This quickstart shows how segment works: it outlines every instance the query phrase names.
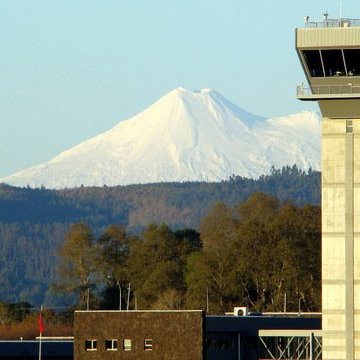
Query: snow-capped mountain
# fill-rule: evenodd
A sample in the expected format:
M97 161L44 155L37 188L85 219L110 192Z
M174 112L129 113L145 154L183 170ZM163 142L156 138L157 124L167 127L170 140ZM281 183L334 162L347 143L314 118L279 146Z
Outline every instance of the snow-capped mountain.
M144 111L109 130L74 147L61 153L50 161L15 173L0 180L10 185L53 188L66 188L84 186L120 185L146 183L184 181L216 181L229 178L232 174L253 178L268 173L272 165L279 169L283 166L296 164L303 169L320 169L320 119L314 112L303 112L283 117L268 119L251 114L237 107L214 90L205 89L194 92L179 88L170 92Z

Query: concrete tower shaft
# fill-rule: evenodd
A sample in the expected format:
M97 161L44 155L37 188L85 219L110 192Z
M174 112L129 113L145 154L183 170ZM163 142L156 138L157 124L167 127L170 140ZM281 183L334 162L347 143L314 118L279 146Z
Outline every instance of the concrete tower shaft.
M305 28L296 30L296 49L310 86L298 85L297 96L300 100L318 102L323 117L322 136L322 299L323 359L330 360L351 360L360 359L360 21L352 19L333 20L325 18L322 22L315 23L305 22Z

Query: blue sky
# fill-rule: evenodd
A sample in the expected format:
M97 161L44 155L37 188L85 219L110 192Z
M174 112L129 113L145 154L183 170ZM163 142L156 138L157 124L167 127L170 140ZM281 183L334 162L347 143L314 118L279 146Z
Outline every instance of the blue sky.
M166 93L179 86L189 89L213 88L242 108L253 113L268 116L279 116L307 109L317 110L316 104L299 102L295 98L295 86L305 79L294 48L294 28L303 26L303 17L308 14L312 20L320 20L327 9L331 17L338 18L340 10L340 0L265 1L260 0L110 0L0 0L0 177L32 165L49 160L60 152L104 131L144 109ZM360 1L343 0L343 17L360 18Z

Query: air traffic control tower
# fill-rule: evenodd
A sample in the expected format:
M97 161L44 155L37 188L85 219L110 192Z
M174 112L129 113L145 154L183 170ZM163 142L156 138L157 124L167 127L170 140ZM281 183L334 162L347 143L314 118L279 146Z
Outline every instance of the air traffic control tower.
M298 85L297 90L298 99L306 101L317 101L323 117L322 130L322 310L323 360L360 360L360 20L348 19L329 19L325 13L322 22L312 22L305 18L305 27L296 30L296 48L309 84L309 86Z

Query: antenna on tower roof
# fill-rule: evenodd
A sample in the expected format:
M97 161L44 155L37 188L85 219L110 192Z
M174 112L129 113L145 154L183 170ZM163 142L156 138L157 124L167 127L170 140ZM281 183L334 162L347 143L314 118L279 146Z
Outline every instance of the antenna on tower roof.
M340 0L340 21L342 19L343 11L343 0Z

